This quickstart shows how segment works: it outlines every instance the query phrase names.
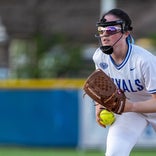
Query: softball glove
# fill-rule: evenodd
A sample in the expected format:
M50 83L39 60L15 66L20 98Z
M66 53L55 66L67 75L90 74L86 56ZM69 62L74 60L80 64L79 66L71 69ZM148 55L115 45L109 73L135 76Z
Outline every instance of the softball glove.
M83 87L84 90L86 94L96 102L101 105L106 109L109 111L113 112L117 114L122 114L124 110L125 105L126 97L124 93L121 89L118 89L110 77L104 73L101 69L97 69L88 77Z

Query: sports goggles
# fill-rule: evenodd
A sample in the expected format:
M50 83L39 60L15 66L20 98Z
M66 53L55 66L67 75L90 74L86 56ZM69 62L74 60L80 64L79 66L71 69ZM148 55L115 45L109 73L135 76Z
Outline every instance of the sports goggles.
M121 28L116 26L111 26L103 27L99 26L98 29L98 33L100 36L104 34L105 33L107 35L112 35L117 33L121 31Z

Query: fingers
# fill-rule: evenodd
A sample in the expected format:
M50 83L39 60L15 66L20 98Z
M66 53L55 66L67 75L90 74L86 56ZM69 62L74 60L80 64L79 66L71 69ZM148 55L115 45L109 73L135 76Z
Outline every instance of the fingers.
M96 120L98 124L102 127L106 128L106 127L103 123L102 125L102 120L99 118Z
M106 128L106 127L103 123L102 125L102 121L100 117L100 112L104 109L99 109L99 110L96 115L96 122L102 127Z
M99 104L97 104L96 107L96 121L98 124L99 125L102 127L106 128L106 126L102 124L102 120L100 118L100 112L105 109L104 107Z

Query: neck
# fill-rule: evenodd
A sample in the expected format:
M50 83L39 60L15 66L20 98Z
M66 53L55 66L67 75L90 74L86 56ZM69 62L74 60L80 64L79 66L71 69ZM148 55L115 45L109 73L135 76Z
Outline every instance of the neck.
M111 55L113 59L116 64L121 64L125 58L128 50L128 45L126 44L122 45L121 45L117 47L114 47L115 50L114 51L112 55Z

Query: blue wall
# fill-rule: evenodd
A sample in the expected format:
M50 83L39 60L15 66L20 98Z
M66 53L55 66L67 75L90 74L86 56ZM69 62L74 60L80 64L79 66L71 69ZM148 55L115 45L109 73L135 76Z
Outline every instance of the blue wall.
M0 144L9 144L35 146L46 146L61 147L59 146L66 147L76 147L78 140L78 111L79 113L78 106L78 89L47 89L43 90L43 89L39 90L31 89L1 89L0 92Z

